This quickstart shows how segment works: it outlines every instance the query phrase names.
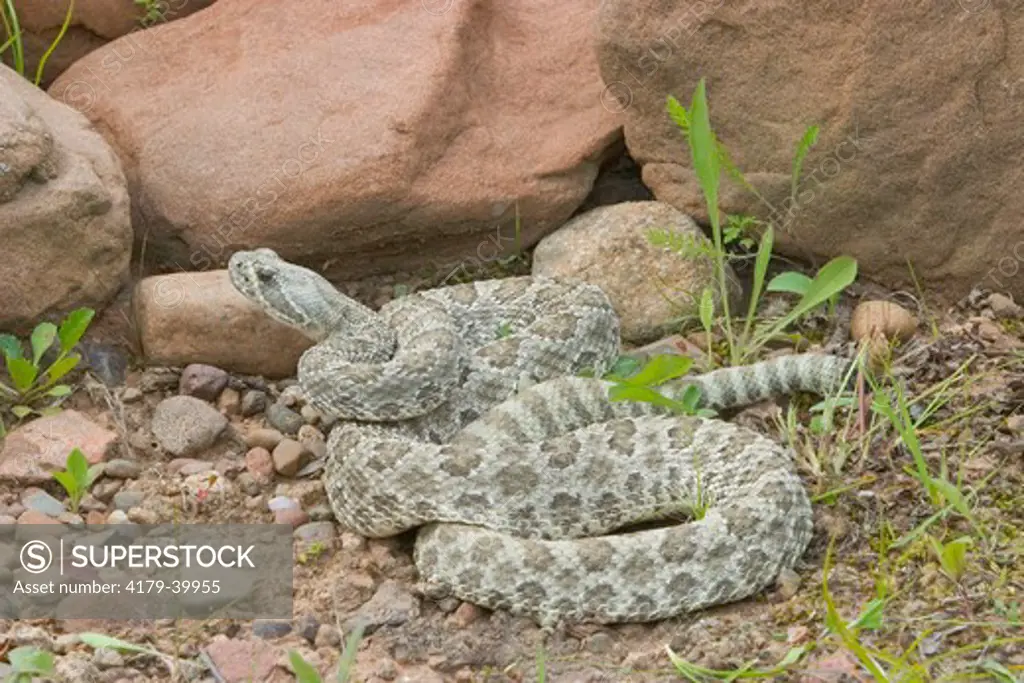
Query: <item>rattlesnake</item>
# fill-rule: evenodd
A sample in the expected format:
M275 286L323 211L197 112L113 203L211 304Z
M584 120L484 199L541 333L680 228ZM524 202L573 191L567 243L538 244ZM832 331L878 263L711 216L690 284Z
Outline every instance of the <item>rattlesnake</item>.
M541 623L651 621L750 596L770 585L782 569L793 566L811 540L811 506L787 450L755 432L721 420L674 414L651 403L609 400L610 382L578 374L609 367L619 352L619 320L605 294L595 285L522 277L442 287L399 298L375 312L341 294L319 274L283 260L268 248L233 254L228 266L234 287L276 319L298 328L317 341L299 360L298 378L313 406L346 419L329 434L325 483L332 509L343 525L364 536L386 538L420 526L413 556L427 596L451 595L491 609L506 609ZM666 382L658 390L674 398L687 383L701 386L703 406L722 409L802 389L823 394L842 388L851 361L837 356L803 354ZM697 512L693 522L615 533L638 522L661 522Z

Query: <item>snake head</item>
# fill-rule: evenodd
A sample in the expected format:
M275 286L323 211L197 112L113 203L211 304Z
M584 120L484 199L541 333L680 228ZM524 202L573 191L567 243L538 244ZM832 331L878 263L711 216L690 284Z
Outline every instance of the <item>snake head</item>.
M236 252L229 258L228 269L231 282L235 289L274 319L299 330L315 341L321 341L343 324L362 306L341 294L326 278L311 270L284 260L271 248L259 248L254 250Z

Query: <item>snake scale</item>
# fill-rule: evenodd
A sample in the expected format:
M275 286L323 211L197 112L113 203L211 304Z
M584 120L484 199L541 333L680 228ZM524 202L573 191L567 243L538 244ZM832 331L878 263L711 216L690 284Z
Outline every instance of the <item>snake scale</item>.
M620 349L618 316L600 287L525 276L446 286L398 298L376 312L347 297L317 273L284 260L270 249L236 252L228 263L234 288L275 319L299 329L316 342L299 360L298 379L309 401L322 412L344 418L330 433L324 479L331 506L340 523L365 537L389 537L418 527L414 557L424 593L436 597L451 595L481 606L527 616L545 627L568 622L612 623L653 621L751 596L772 584L782 569L794 566L813 534L811 507L788 450L756 432L725 421L677 414L649 403L610 400L608 381L580 376L582 370L607 368ZM700 385L703 406L724 409L799 390L827 394L842 387L851 362L838 356L803 354L673 380L657 388L672 397L688 384Z

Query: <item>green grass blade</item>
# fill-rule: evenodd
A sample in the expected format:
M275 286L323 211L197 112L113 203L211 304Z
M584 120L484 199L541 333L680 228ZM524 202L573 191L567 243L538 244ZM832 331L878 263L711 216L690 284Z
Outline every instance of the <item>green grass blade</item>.
M803 162L811 148L817 141L820 130L819 126L815 125L811 125L807 129L798 143L794 157L791 181L791 197L795 198L802 169Z
M289 653L289 660L292 670L294 671L297 683L322 683L322 680L318 672L308 662L307 663L297 651L291 650Z
M4 0L3 12L4 16L4 26L7 33L13 40L12 49L13 53L14 69L19 75L24 76L25 71L24 60L24 49L22 37L22 32L18 20L16 11L12 0Z
M744 325L742 347L746 349L757 310L772 253L774 238L774 229L769 225L761 239L755 261L754 273L747 315Z
M41 82L43 73L46 63L51 55L63 38L71 22L74 6L74 0L70 0L67 12L63 23L58 34L48 48L41 58L37 67L34 84L38 87Z

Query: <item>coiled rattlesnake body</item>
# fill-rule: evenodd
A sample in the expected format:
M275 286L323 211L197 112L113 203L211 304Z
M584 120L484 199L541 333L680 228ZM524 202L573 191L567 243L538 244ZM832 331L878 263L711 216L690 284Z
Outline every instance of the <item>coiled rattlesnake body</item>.
M803 553L811 537L811 507L788 451L755 432L726 422L672 414L653 404L609 401L607 381L574 376L580 369L607 367L619 353L618 318L599 287L534 278L516 278L440 288L395 300L376 313L343 296L320 276L263 249L233 254L228 266L235 287L273 317L303 330L318 342L299 361L299 381L314 406L347 419L329 434L325 484L332 507L341 524L367 537L391 536L419 526L414 558L425 590L434 595L452 594L475 604L528 616L540 623L651 621L746 597L766 588ZM673 397L689 382L701 385L705 407L727 408L798 390L827 394L840 388L851 362L839 357L807 354L675 380L658 388ZM684 515L702 509L702 518L686 524L619 533L622 527Z

